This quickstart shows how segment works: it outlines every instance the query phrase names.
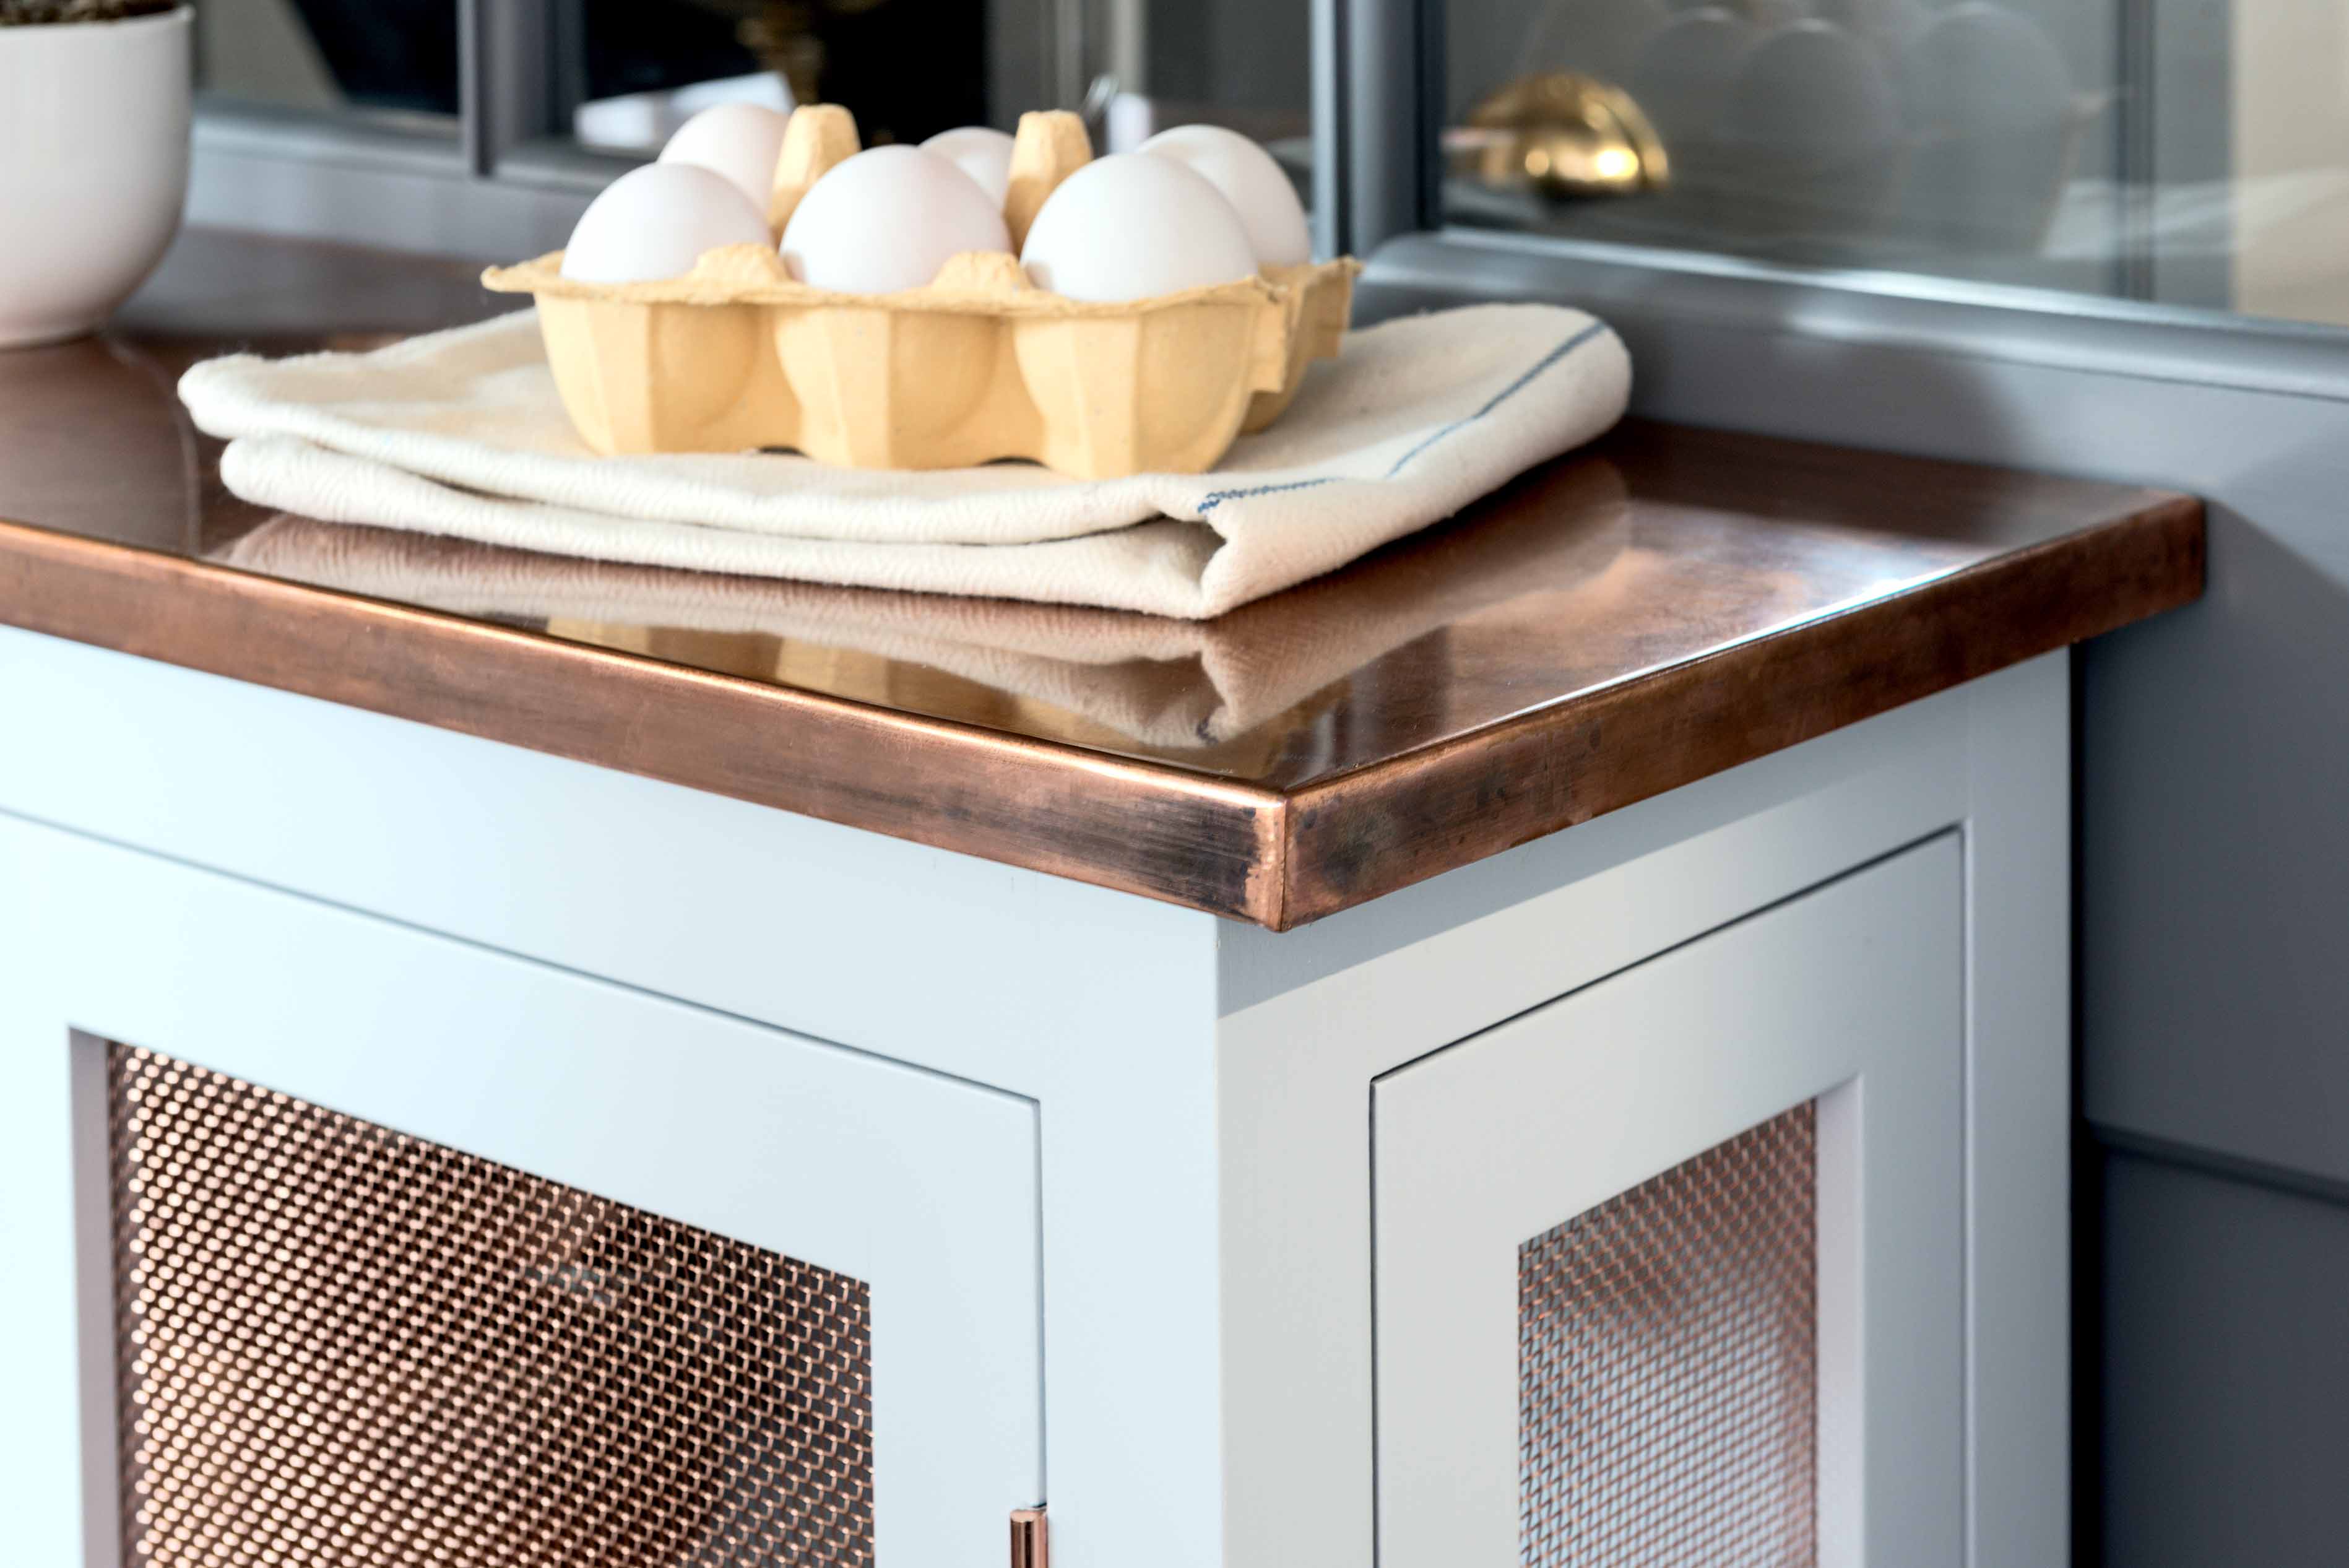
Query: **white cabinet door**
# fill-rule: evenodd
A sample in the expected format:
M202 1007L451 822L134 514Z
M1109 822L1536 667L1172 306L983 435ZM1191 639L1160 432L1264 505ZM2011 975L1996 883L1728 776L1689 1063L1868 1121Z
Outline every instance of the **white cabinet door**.
M1961 887L1959 838L1950 834L1640 965L1385 1076L1373 1088L1380 1560L1391 1567L1801 1562L1954 1568L1962 1554Z
M129 1105L141 1105L150 1244L185 1253L201 1224L277 1236L256 1258L228 1245L218 1266L181 1257L178 1338L198 1348L174 1371L218 1395L240 1379L276 1377L271 1400L242 1400L222 1425L371 1398L414 1403L415 1422L352 1428L377 1434L466 1423L466 1384L424 1353L483 1365L481 1346L444 1342L492 1324L507 1407L476 1423L477 1459L415 1482L406 1458L342 1454L371 1484L522 1511L480 1526L523 1539L612 1510L670 1510L663 1487L767 1488L763 1514L839 1508L867 1466L871 1525L841 1513L823 1563L877 1561L885 1568L1000 1568L1010 1511L1041 1502L1038 1116L1032 1102L0 815L0 1504L12 1563L118 1563L116 1249ZM350 1331L381 1342L366 1371L385 1386L353 1391L347 1368L313 1366L316 1334L286 1354L303 1314L341 1311L291 1286L244 1289L235 1325L212 1322L203 1282L301 1264L288 1250L448 1256L441 1232L477 1224L493 1189L520 1210L595 1199L674 1242L627 1255L557 1248L495 1280L376 1280L384 1299ZM750 1405L709 1380L777 1378L846 1404L830 1417L855 1428L858 1372L869 1371L869 1438L774 1459L777 1405ZM320 1168L308 1147L334 1114L365 1124L351 1158L378 1162L296 1223L274 1216ZM215 1466L226 1531L272 1503L225 1442L189 1464ZM609 1399L634 1400L607 1498L595 1470L605 1437L565 1437ZM464 1472L519 1453L540 1466L521 1485L562 1494L539 1511ZM645 1275L691 1269L658 1314L614 1324ZM449 1313L455 1295L488 1301L453 1328L402 1337L399 1314ZM555 1321L599 1324L601 1364L585 1366L574 1336L533 1337ZM665 1515L680 1563L737 1560ZM666 1358L697 1357L694 1389L664 1386ZM788 1278L830 1282L804 1301L782 1290ZM326 1483L276 1477L274 1496ZM730 1356L689 1342L726 1334ZM482 898L556 893L482 887Z

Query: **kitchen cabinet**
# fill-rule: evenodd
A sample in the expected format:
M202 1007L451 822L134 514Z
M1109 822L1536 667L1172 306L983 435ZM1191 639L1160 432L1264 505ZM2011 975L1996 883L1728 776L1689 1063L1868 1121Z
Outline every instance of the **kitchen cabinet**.
M43 396L88 384L87 439L40 446L36 513L0 532L0 1227L11 1281L0 1298L0 1496L30 1562L566 1562L819 1563L1167 1568L1642 1560L1961 1564L2063 1562L2068 1549L2070 644L2192 598L2201 584L2201 509L2173 495L1635 424L1394 551L1202 628L1021 607L610 571L252 513L183 466L120 451L185 435L64 349ZM356 312L377 259L335 254L317 308ZM186 321L108 353L190 353Z

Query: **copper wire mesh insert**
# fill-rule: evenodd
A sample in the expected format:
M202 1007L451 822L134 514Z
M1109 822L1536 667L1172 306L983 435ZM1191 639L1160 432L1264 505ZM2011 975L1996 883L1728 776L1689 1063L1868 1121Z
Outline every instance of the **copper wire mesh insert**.
M126 1562L182 1568L531 1565L535 1568L730 1568L740 1565L869 1564L874 1560L869 1303L865 1284L140 1050L108 1047Z
M1808 1103L1750 1130L1520 1246L1521 1559L1527 1568L1810 1564L1816 1561L1816 1116Z

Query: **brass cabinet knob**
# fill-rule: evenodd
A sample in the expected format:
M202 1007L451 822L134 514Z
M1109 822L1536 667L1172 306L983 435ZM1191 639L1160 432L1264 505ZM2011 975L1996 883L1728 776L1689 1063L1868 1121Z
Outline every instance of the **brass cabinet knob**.
M1447 138L1455 155L1483 184L1503 188L1529 186L1554 200L1617 195L1662 188L1670 180L1669 157L1661 140L1640 106L1624 90L1579 73L1554 72L1516 78L1495 90L1475 106L1464 130Z

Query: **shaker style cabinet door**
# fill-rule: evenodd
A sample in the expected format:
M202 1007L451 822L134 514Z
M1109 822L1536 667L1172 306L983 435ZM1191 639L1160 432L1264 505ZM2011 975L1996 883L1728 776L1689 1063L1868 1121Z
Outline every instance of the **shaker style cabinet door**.
M1387 1075L1373 1089L1380 1561L1489 1568L1669 1563L1957 1568L1962 1550L1961 888L1959 838L1952 833L1756 915Z
M11 1563L105 1565L766 1563L1001 1568L1010 1512L1041 1503L1038 1120L1031 1102L0 815L0 1507Z

